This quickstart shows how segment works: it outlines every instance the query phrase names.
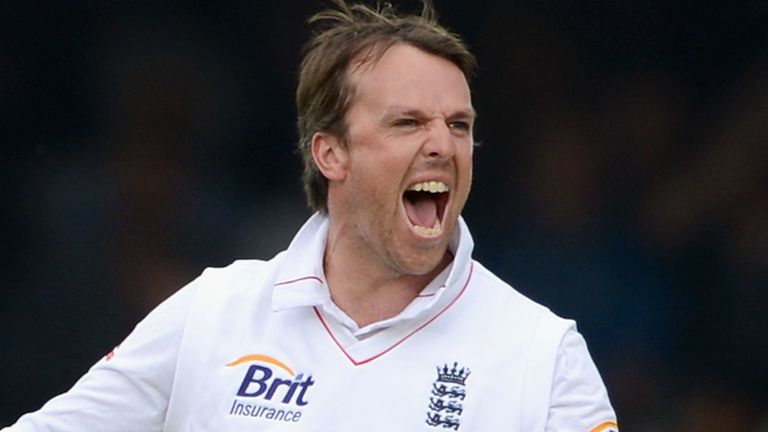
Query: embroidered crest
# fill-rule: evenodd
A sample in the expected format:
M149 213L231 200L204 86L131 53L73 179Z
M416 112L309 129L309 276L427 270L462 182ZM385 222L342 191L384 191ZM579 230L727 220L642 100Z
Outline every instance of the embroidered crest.
M433 384L428 407L426 422L429 426L458 430L460 423L460 417L463 412L463 402L466 396L466 392L465 383L471 372L469 368L459 367L456 361L451 369L446 363L443 367L436 367L437 373L437 378Z

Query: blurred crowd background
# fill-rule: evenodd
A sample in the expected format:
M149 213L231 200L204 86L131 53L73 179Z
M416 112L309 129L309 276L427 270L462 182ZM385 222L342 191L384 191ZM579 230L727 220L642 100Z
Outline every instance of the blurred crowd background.
M467 39L482 65L472 87L478 114L475 183L465 214L476 241L475 257L528 296L577 321L607 385L624 431L768 431L768 26L767 2L593 1L434 0L444 23ZM304 20L327 3L319 1L120 2L70 1L3 2L0 14L0 171L2 286L0 298L0 426L68 388L88 367L116 345L149 310L208 266L223 266L238 258L268 258L284 248L308 215L301 190L293 98L300 49L309 34ZM417 9L415 0L399 8Z

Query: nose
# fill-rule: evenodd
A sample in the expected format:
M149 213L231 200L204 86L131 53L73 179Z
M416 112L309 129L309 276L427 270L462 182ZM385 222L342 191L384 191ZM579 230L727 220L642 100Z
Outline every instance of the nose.
M437 118L432 120L429 124L428 135L422 147L422 152L424 156L431 160L442 160L452 158L455 152L455 143L449 126L444 119Z

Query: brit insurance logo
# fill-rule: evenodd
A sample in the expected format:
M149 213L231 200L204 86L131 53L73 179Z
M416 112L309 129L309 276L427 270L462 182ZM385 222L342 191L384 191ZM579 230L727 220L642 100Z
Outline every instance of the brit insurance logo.
M271 356L260 354L250 354L228 363L226 367L242 367L244 371L243 377L229 411L229 415L266 419L274 422L297 423L301 420L302 412L301 408L308 405L310 389L315 383L311 374L301 372L297 373L290 367L281 361ZM242 366L248 364L247 369Z
M469 368L459 367L457 362L454 362L452 368L446 365L436 367L437 371L437 378L433 384L427 414L426 422L429 426L458 430L460 423L460 418L463 412L463 402L466 396L466 381L471 372Z

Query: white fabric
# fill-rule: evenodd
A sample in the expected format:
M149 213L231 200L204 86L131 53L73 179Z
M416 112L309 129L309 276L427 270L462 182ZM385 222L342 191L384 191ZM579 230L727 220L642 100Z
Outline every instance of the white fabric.
M615 431L615 417L600 377L573 322L559 318L514 290L471 259L472 239L462 219L451 243L453 264L398 316L360 329L332 302L322 269L322 256L327 230L327 218L316 214L303 226L287 250L269 261L239 261L224 269L211 269L167 300L141 322L110 358L99 361L70 391L49 401L40 411L26 415L4 432L201 431L277 430L310 431L404 430L527 431Z

